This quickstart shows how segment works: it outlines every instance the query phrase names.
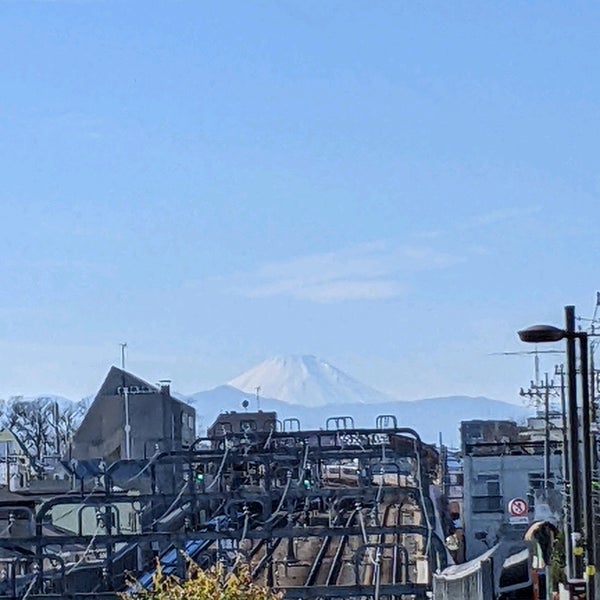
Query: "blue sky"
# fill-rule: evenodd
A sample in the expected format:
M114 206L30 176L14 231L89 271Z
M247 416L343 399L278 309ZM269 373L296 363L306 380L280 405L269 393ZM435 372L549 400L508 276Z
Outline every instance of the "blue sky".
M170 377L183 393L219 385L272 354L314 353L365 382L402 399L461 393L514 401L532 374L532 358L491 356L498 351L524 349L514 331L533 322L562 323L564 304L574 303L582 316L590 316L600 283L598 251L600 8L589 3L302 1L209 2L187 1L1 0L0 5L0 125L2 253L0 257L0 348L3 358L1 395L51 392L77 398L97 390L108 367L119 360L119 341L129 343L128 367L149 380Z

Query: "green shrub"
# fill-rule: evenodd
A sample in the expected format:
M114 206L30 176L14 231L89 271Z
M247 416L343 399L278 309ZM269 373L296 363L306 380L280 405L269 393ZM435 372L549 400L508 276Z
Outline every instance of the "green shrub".
M190 561L187 576L184 580L173 576L165 576L159 566L153 577L152 590L147 590L139 587L133 595L120 594L124 600L280 600L284 594L273 592L268 588L252 581L250 569L247 565L241 565L232 571L228 571L220 564L203 571Z

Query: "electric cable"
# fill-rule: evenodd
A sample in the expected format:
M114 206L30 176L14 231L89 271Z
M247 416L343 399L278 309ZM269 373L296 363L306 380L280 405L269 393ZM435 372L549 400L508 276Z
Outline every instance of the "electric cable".
M95 542L96 538L100 532L102 527L99 523L90 541L83 554L78 561L65 572L65 575L70 575L73 571L75 569L84 561L92 546Z
M417 446L417 442L415 438L414 443L417 464L418 478L422 509L427 526L427 533L425 553L428 557L431 543L432 531L432 525L429 518L429 514L425 502L423 487L420 452Z
M10 533L10 530L14 523L15 519L14 516L12 522L11 519L10 515L9 513L8 523L4 530L0 531L0 537L3 537L5 534Z
M270 445L273 434L275 428L273 425L270 430L269 434L265 443L263 447L264 449L268 449L269 445Z
M153 520L152 525L154 525L164 518L172 510L182 497L185 490L188 486L188 482L186 481L175 498L171 504L161 515L161 516Z
M381 495L384 483L385 474L383 466L382 466L380 470L380 475L381 479L380 480L376 497L375 501L377 506L380 502L381 500Z
M148 463L136 474L127 479L124 483L129 483L141 476L144 472L148 470L158 457L160 453L160 449L157 448L154 454L150 458Z
M306 468L307 460L308 458L309 446L307 442L305 445L304 458L303 456L302 466L299 466L298 477L298 479L301 479Z
M359 518L363 539L364 544L366 545L368 544L368 538L365 527L364 518L361 510L357 509L358 510ZM372 548L368 545L365 553L369 560L372 565L375 565L375 561L373 560L372 553Z
M206 488L206 490L210 490L220 477L227 457L229 450L229 446L227 445L227 441L225 438L225 450L221 463L213 480Z
M152 525L154 525L162 519L174 508L181 498L189 484L186 480L184 484L175 498L171 504L161 515L161 516L153 520ZM216 475L212 482L206 487L206 490L209 490L216 482L220 477L229 450L229 446L226 445L224 454L220 465Z
M37 580L37 574L34 574L32 580L24 594L22 598L22 600L26 600L31 592Z
M250 512L247 506L248 505L244 505L243 511L244 515L244 521L241 538L238 544L238 550L236 558L234 562L233 568L235 569L239 563L239 562L243 556L240 550L241 546L245 540L247 532L249 521L249 516Z
M267 524L273 521L277 516L277 514L283 505L285 499L291 484L291 472L288 472L287 480L282 496L278 505L276 509L268 519L264 521L259 521L260 524Z
M73 508L69 510L65 513L58 516L56 520L64 519L69 516L76 511L80 509L82 504L85 505L86 503L99 488L99 484L96 482L93 487L87 495L81 499L81 501L75 504ZM57 506L61 506L58 503Z
M249 511L247 507L245 505L244 510L244 523L242 531L242 536L240 540L240 544L245 541L246 537L249 520Z

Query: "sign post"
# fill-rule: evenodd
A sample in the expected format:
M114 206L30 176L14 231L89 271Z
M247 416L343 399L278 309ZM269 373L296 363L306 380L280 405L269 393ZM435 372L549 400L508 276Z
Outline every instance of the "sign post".
M526 524L529 522L528 513L528 509L529 509L527 501L521 498L512 498L508 503L507 507L509 515L509 524Z

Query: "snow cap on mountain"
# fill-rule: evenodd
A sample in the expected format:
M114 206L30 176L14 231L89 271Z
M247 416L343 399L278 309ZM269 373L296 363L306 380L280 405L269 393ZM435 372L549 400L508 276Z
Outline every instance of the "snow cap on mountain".
M389 402L392 398L354 379L327 362L312 355L275 356L229 381L228 385L248 393L256 393L257 387L261 396L277 399L290 404L314 407L335 404L343 404Z

